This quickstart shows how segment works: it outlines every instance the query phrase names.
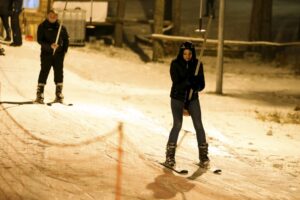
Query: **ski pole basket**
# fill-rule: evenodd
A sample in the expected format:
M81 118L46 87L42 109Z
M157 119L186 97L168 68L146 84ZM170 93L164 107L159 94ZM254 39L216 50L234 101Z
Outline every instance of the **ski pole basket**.
M74 8L76 9L66 9L64 12L65 12L63 22L63 24L66 28L69 35L69 45L76 46L84 46L85 44L85 36L86 16L86 11L79 8ZM60 10L57 10L58 15L58 19L61 19L63 15L63 9L58 9Z

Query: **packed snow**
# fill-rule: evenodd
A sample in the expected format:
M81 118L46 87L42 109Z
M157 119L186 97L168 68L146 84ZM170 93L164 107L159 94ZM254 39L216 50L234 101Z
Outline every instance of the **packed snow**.
M20 47L5 46L6 55L0 58L0 99L1 103L0 120L1 143L0 148L0 199L119 199L218 199L295 200L300 198L300 116L300 78L288 67L276 68L270 64L265 64L255 61L225 58L224 95L215 95L215 57L205 57L203 61L207 86L200 96L203 120L209 144L209 156L213 167L222 169L221 175L200 169L194 164L199 161L195 134L190 117L185 117L182 131L180 135L176 159L179 167L189 170L188 175L179 175L161 167L156 161L164 161L165 147L172 122L169 93L171 84L169 73L169 64L172 58L166 58L160 63L143 63L139 57L126 48L117 48L106 46L99 42L79 48L70 48L65 58L64 89L65 101L73 106L56 104L52 106L20 103L34 100L40 64L39 58L40 46L35 42L24 41L24 45ZM51 72L45 90L45 101L50 103L54 98L53 72Z

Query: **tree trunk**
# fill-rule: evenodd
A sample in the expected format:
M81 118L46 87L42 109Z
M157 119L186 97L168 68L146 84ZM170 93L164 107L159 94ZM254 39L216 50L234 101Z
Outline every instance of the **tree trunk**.
M125 13L125 0L118 0L117 11L117 21L115 25L115 46L120 47L122 47L123 41L123 21L122 23L121 19L124 19Z
M173 0L165 0L164 11L164 20L168 20L171 21L172 19L172 8Z
M180 35L181 18L181 1L179 0L173 0L172 7L172 21L173 25L172 34L175 35Z
M272 8L273 0L253 0L253 3L251 17L250 25L249 40L252 41L271 41L272 39ZM271 55L271 48L269 47L256 47L254 50L262 53L263 59L270 59Z
M163 27L164 13L164 9L165 1L163 0L155 0L154 17L154 33L158 34L162 34L163 32ZM153 55L152 60L155 61L156 61L163 56L163 49L161 44L158 40L154 40L153 43Z
M300 18L299 18L298 31L298 36L297 40L300 41Z

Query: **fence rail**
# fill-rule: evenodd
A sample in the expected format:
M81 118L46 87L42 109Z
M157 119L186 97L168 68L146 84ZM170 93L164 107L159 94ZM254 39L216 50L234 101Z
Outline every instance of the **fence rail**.
M291 42L281 43L265 41L246 41L228 40L224 40L224 45L240 45L259 46L300 46L300 42ZM202 42L205 40L202 38L191 37L179 36L172 36L161 34L152 34L151 37L152 39L157 40L177 41L187 41L198 42ZM218 42L218 40L214 39L207 39L207 43L212 44L217 44Z

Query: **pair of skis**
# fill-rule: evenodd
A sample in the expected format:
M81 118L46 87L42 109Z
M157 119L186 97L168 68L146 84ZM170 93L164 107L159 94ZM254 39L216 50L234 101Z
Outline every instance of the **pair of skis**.
M185 175L188 174L188 170L184 169L178 169L175 167L170 166L162 162L159 162L159 164L168 169L175 172L176 173L181 175ZM208 165L206 165L204 166L197 163L194 164L196 165L200 168L201 168L206 171L208 170L215 174L216 174L220 175L222 172L223 171L219 168L215 168L215 167L213 168Z
M47 106L52 106L54 104L61 104L67 106L73 106L73 104L72 103L68 103L56 101L54 101L46 103Z
M46 103L39 103L35 101L22 101L18 102L12 101L1 101L0 104L11 104L20 105L33 104L37 104L51 106L54 104L59 104L67 106L73 106L73 104L71 103L69 103L54 101Z

